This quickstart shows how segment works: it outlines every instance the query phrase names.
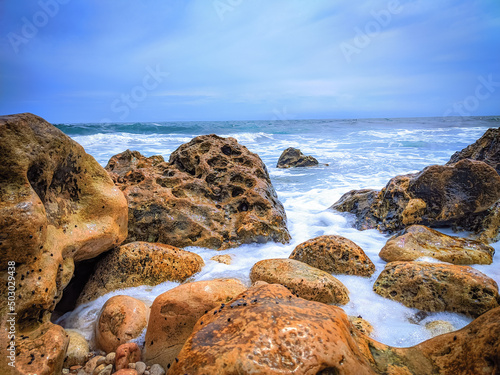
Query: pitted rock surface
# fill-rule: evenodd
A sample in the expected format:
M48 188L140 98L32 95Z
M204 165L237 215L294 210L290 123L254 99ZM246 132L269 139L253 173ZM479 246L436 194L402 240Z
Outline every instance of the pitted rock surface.
M307 167L316 166L320 163L312 156L307 156L302 153L300 149L295 148L291 147L283 151L279 158L276 168L280 168L303 167Z
M275 241L284 243L291 239L286 226L286 214L271 183L266 167L260 158L232 138L223 138L212 134L197 137L175 150L171 155L168 163L158 156L147 158L135 151L126 151L111 158L106 168L115 182L122 190L127 198L129 207L129 235L127 241L138 241L159 242L179 247L199 246L217 249L225 249L238 246L245 243Z
M427 311L447 311L460 313L476 317L491 309L498 307L500 302L500 297L498 291L498 286L494 280L471 267L445 264L421 262L392 262L387 264L373 286L373 290L381 296L403 303L405 306Z
M308 264L312 266L333 274L345 274L363 276L371 276L375 270L375 266L369 258L360 247L350 240L341 236L333 235L324 235L309 240L299 245L294 249L289 258L297 260Z

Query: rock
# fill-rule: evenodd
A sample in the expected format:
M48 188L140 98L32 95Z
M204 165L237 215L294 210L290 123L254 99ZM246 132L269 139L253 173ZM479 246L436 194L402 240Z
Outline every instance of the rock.
M467 216L487 211L500 197L500 177L493 168L481 161L472 161L467 158L452 165L445 166L433 165L418 173L394 177L379 193L372 190L352 191L344 195L332 208L341 211L354 213L356 217L355 226L359 229L377 228L382 231L397 231L414 224L419 224L429 226L449 226L461 223Z
M105 364L105 357L100 355L97 355L89 360L85 365L82 370L87 374L94 374L95 369L100 366L100 365Z
M121 369L113 373L113 375L138 375L137 371L134 369Z
M69 368L75 365L84 365L89 354L89 346L86 339L76 330L67 329L66 332L69 338L69 344L66 353L65 359L63 365L64 367Z
M441 320L434 320L436 321L431 321L425 324L425 328L430 331L432 337L447 333L452 332L456 330L453 325L449 322Z
M381 296L403 303L405 306L427 311L447 311L461 313L471 316L476 317L489 310L498 306L500 301L497 284L494 280L469 266L463 266L421 262L392 262L387 264L373 286L373 290Z
M110 364L114 365L116 357L116 353L115 352L111 352L107 354L105 358L105 362L106 364Z
M127 368L129 363L135 363L141 360L141 351L136 343L126 343L119 346L116 351L116 355L115 366L116 370L125 369Z
M150 375L165 375L165 370L158 364L154 364L153 366L152 364L150 371Z
M437 231L421 225L414 225L407 228L401 233L389 239L378 255L386 262L401 261L412 261L422 257L431 257L446 262L459 265L478 264L491 264L495 250L491 247L481 242L458 237L448 236Z
M500 128L490 128L485 133L485 134L474 143L468 146L464 149L454 154L447 163L447 165L454 164L463 159L469 159L482 161L486 163L496 170L500 175Z
M147 367L145 363L140 361L135 364L135 370L137 371L138 375L143 375L146 370Z
M76 143L59 130L41 118L31 114L26 113L0 117L0 275L4 281L8 279L8 266L15 263L16 281L16 333L23 332L33 343L22 342L24 347L39 348L39 344L46 341L46 336L54 334L54 342L47 344L43 350L52 351L50 357L41 357L32 362L28 350L16 358L16 370L44 374L60 373L68 340L61 327L52 327L50 320L51 315L73 273L75 261L92 258L125 240L127 230L127 207L125 198L101 166ZM4 361L0 361L0 373L9 373L12 368ZM9 305L3 302L0 306L0 316L7 316ZM0 342L8 342L3 321L0 333ZM8 283L0 283L0 294L7 296ZM43 336L37 337L32 335L36 332ZM61 352L53 352L57 347Z
M129 210L129 231L128 242L137 241L160 242L179 247L200 246L215 249L225 249L235 247L245 243L275 241L286 243L290 238L286 225L286 217L284 209L278 199L265 166L260 158L232 138L222 138L212 134L197 137L175 150L171 155L168 163L157 159L146 158L136 151L126 151L111 158L106 168L115 182L123 191L128 200Z
M367 321L360 316L348 316L349 320L352 324L353 326L359 330L364 334L368 336L370 336L373 331L373 326Z
M134 242L122 246L111 251L99 262L94 273L85 286L78 300L78 304L85 303L116 289L145 285L153 286L166 281L173 281L182 282L201 270L204 265L203 259L197 254L167 245L156 243Z
M96 346L107 352L113 352L121 345L140 336L142 332L146 329L149 317L149 308L141 301L129 296L123 295L120 295L109 298L102 308L96 325L95 332Z
M363 276L371 276L375 270L375 266L360 247L348 239L341 236L331 235L324 235L307 241L299 245L294 249L289 258L303 262L327 272L337 274L345 274Z
M97 374L100 375L111 375L113 370L113 365L100 365L105 367Z
M290 147L283 151L277 163L277 168L303 167L317 166L319 163L314 157L305 155L298 149Z
M222 306L247 289L240 280L232 279L217 279L219 280L201 281L183 284L162 294L155 299L151 307L150 319L145 340L145 352L144 359L147 364L158 364L167 369L174 360L192 331L197 320L204 315L207 310Z
M232 259L231 255L227 254L223 254L225 255L217 255L210 258L210 259L215 261L221 263L225 264L230 265L232 261Z
M252 268L250 274L250 278L253 283L260 280L271 284L275 283L283 285L292 291L292 295L297 293L300 297L310 300L326 303L333 303L343 305L349 301L349 292L345 286L338 280L330 274L326 272L299 261L292 259L267 259L257 262Z

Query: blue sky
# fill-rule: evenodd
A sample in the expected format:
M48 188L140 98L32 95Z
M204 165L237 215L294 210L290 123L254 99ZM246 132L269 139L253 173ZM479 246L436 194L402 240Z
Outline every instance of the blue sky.
M108 122L206 120L225 120L394 117L461 115L500 115L500 2L496 0L337 1L327 0L79 0L0 0L0 114L32 112L52 122Z

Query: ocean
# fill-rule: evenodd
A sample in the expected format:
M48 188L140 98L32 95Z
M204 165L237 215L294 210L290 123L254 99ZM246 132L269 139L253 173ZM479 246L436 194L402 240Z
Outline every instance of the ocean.
M186 249L202 256L206 266L193 278L197 281L218 278L238 278L249 285L249 271L258 260L273 258L287 258L297 245L307 240L321 235L334 234L348 238L360 246L376 265L376 271L372 278L334 274L350 291L350 302L342 308L350 315L361 316L374 326L372 337L385 344L400 347L412 346L430 338L430 333L424 325L433 320L449 321L458 330L473 320L461 314L447 313L431 313L415 318L418 311L379 296L372 291L372 286L386 264L377 255L390 236L374 230L358 231L352 227L353 218L349 214L332 211L328 208L349 190L367 188L381 189L393 176L420 171L426 166L446 163L454 152L458 151L480 138L488 128L500 127L500 117L449 117L373 119L185 122L98 124L54 124L84 147L102 166L106 165L110 157L127 149L136 150L147 156L159 154L168 160L170 153L196 136L213 133L225 137L234 137L251 151L258 154L267 166L274 187L285 208L292 240L286 245L274 243L243 245L237 248L221 251L192 247ZM67 328L78 329L92 344L93 340L93 325L104 302L113 295L124 294L140 299L150 305L155 297L180 284L167 282L154 287L144 286L115 291L65 314L57 322ZM300 148L304 154L314 156L323 165L307 168L277 169L276 164L281 152L289 147ZM478 265L474 267L500 283L500 242L491 245L496 249L493 265ZM209 259L216 254L232 254L232 265L218 263ZM455 233L446 229L441 231L447 234L466 236L468 233Z

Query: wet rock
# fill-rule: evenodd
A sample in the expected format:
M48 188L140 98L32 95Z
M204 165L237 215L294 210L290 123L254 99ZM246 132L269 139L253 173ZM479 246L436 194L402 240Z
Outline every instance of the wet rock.
M77 302L79 304L85 303L116 289L144 285L156 285L166 281L175 281L182 282L201 270L204 265L203 259L197 254L167 245L156 243L134 242L122 246L111 251L98 263L96 270L87 283Z
M382 231L397 231L414 224L419 224L429 226L451 226L461 222L468 216L487 211L500 197L500 177L493 168L481 161L472 161L467 158L452 165L443 166L435 165L425 168L422 172L394 177L380 192L370 190L352 191L346 194L331 207L336 210L356 214L355 226L359 229L377 228Z
M475 317L499 305L500 299L496 282L480 272L468 266L463 266L421 262L392 262L387 264L373 286L373 290L381 296L403 303L405 306L427 311L447 311L460 313Z
M305 155L298 149L290 147L283 151L283 153L281 154L277 163L277 168L303 167L317 166L319 163L314 157Z
M333 303L343 305L349 301L349 292L345 286L338 280L330 274L326 272L302 262L292 259L267 259L258 262L251 268L250 277L252 283L259 281L264 281L271 284L275 283L283 285L290 289L293 294L297 294L301 297L309 300L327 303Z
M76 330L66 329L66 332L69 338L69 344L67 349L65 358L63 366L68 368L75 365L84 365L86 361L89 354L89 346L86 339Z
M412 261L422 257L431 257L446 262L459 265L478 264L491 264L495 250L491 247L481 242L459 237L448 236L437 231L421 225L414 225L407 228L401 233L389 239L378 255L386 262L399 261Z
M425 328L430 331L430 332L433 338L434 337L443 334L455 331L455 329L453 325L449 322L441 320L434 320L436 321L432 321L425 324Z
M128 368L129 363L135 363L141 360L141 351L136 343L126 343L121 345L117 348L116 353L115 366L116 370L119 370Z
M44 356L32 361L28 350L16 359L16 371L36 372L40 374L60 373L68 340L62 328L53 327L49 322L53 311L73 273L74 261L92 258L124 240L127 232L127 211L126 200L100 165L77 144L59 130L41 118L28 113L0 117L0 278L8 280L8 262L15 262L16 274L16 332L22 332L32 340L32 344L22 343L26 347L36 347L46 340L46 335L55 334L54 342L45 346L48 351L59 347L60 353L52 352L50 357ZM1 322L0 341L7 342L5 322ZM0 373L7 373L11 370L6 361L0 361ZM6 318L9 305L3 302L0 306L0 315ZM0 293L7 297L7 283L1 282ZM31 333L39 333L41 337L36 337Z
M464 149L452 155L447 165L456 163L461 160L466 159L478 160L486 163L496 170L500 175L500 128L490 128L485 133L485 134L474 143L468 146Z
M222 138L212 134L197 137L180 147L172 153L168 162L161 162L161 158L146 158L137 152L128 150L112 157L106 168L115 182L123 191L128 200L129 210L129 231L128 242L137 241L160 242L180 247L199 246L217 249L226 249L246 243L274 241L285 243L289 240L290 236L286 227L286 217L284 209L278 199L265 166L260 158L232 138Z
M140 336L147 326L149 317L149 308L141 301L129 296L123 295L120 295L109 298L101 309L95 330L96 346L108 353L113 352L121 345Z
M147 364L158 364L166 368L172 364L192 331L198 319L204 315L207 310L211 310L216 307L220 309L228 309L227 303L248 288L237 279L219 279L215 280L194 282L183 284L164 293L157 297L151 307L151 313L145 341L145 352L144 359Z
M340 274L345 274L363 276L371 276L375 270L375 266L361 248L353 242L348 239L341 236L333 235L324 235L307 241L297 246L290 255L290 259L294 259L306 263L329 273Z
M227 254L223 254L225 255L217 255L210 258L210 259L215 261L221 263L225 264L230 265L232 261L232 259L231 255Z
M370 336L373 331L373 326L367 321L360 316L348 316L349 320L352 324L353 326L359 330L364 334L368 336Z

